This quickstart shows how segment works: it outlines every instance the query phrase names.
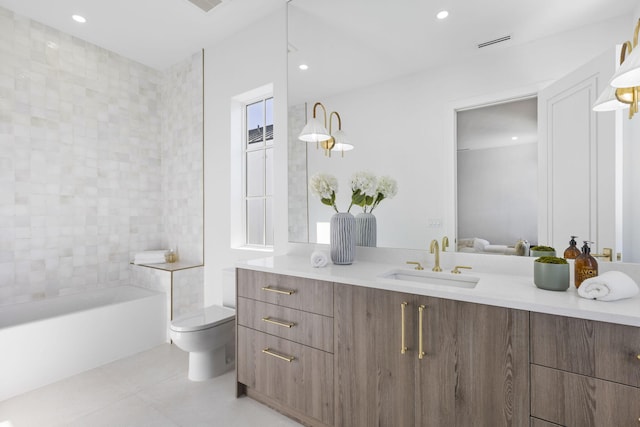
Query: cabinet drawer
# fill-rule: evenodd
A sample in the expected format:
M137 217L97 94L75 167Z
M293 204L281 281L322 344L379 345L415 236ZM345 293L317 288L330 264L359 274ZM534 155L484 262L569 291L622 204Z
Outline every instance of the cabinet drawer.
M243 297L328 316L333 317L333 283L322 281L242 269L237 269L237 295Z
M240 297L237 305L238 324L302 344L317 348L333 354L333 318L316 314Z
M239 382L293 409L301 412L326 424L333 425L333 355L328 353L243 327L238 325L237 373ZM276 355L287 358L292 357L292 361L284 360ZM267 355L266 350L272 353Z
M640 389L624 385L540 366L531 365L531 415L555 423L565 426L585 427L612 426L622 427L627 426L637 427L640 419Z
M633 386L640 387L640 328L636 327L537 313L531 313L531 332L532 362L537 364Z

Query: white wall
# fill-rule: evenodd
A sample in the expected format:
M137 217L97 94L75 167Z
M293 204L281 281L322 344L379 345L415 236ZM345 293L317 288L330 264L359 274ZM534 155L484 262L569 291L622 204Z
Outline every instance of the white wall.
M512 48L494 49L440 68L429 70L374 86L318 100L308 100L309 105L320 100L331 111L338 111L342 118L342 124L356 148L343 159L336 157L329 159L309 146L309 176L318 171L336 174L341 186L339 205L343 211L348 205L350 176L356 171L366 169L377 174L390 174L398 180L399 192L395 199L384 201L377 210L379 246L411 248L426 248L431 239L454 235L455 213L452 208L455 199L453 151L454 108L466 107L504 98L533 93L550 82L572 71L624 38L628 32L626 18L620 18ZM309 199L311 222L328 220L333 211L316 200ZM430 220L442 220L442 228L429 226Z
M460 238L480 237L493 244L514 246L519 239L527 240L532 243L536 243L538 234L537 225L537 180L538 148L536 143L471 150L458 152L457 172L458 186L458 234Z
M275 246L278 252L285 252L287 248L287 91L286 70L287 40L286 3L282 9L252 24L232 37L217 44L205 48L205 186L205 304L218 304L222 302L223 269L234 265L237 260L272 255L269 253L231 248L231 240L237 238L232 232L230 225L238 220L239 206L230 206L232 198L231 189L241 178L241 171L235 167L240 160L239 152L232 149L234 134L231 129L232 116L231 112L232 98L267 84L273 84L275 141L274 148L275 192L274 200L275 224Z

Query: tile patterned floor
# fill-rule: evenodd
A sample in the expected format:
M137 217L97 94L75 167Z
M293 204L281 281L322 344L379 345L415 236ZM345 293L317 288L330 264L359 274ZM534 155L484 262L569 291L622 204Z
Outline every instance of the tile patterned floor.
M205 382L192 382L187 379L188 355L174 346L167 344L86 372L7 400L0 402L0 427L145 427L193 427L204 426L227 427L242 427L259 425L265 427L299 427L299 424L268 408L248 398L235 399L235 373L231 372Z

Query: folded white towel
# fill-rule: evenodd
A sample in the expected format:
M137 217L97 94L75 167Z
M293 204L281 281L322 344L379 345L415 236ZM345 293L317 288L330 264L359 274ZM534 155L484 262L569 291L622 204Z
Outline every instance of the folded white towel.
M320 268L325 267L328 263L328 255L324 252L318 251L316 251L311 254L310 258L311 266L315 268Z
M154 256L164 256L168 250L164 249L162 250L151 250L139 252L135 254L135 257Z
M135 264L151 264L162 263L166 262L165 257L167 250L152 250L150 251L146 251L140 252L135 254L133 262Z
M594 299L602 301L612 301L626 298L630 298L638 294L640 291L635 281L630 277L624 273L617 271L610 271L598 276L584 280L578 289L578 293L581 297L589 299Z

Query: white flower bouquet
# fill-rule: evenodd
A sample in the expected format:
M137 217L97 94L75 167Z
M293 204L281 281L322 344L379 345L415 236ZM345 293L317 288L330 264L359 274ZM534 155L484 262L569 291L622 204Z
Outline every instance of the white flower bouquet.
M351 183L352 196L350 205L347 211L348 213L354 205L362 207L364 213L371 212L385 199L394 197L397 193L397 183L393 178L386 176L378 178L372 173L362 171L356 173L352 176ZM318 173L311 177L310 181L309 188L313 195L320 198L321 202L326 205L333 207L336 212L339 212L336 203L336 194L338 190L338 184L337 180L333 175Z
M362 207L364 213L371 212L386 198L393 198L397 193L397 182L392 178L388 176L377 178L373 174L366 172L359 172L354 174L351 180L352 196L352 200L349 209L354 205Z

